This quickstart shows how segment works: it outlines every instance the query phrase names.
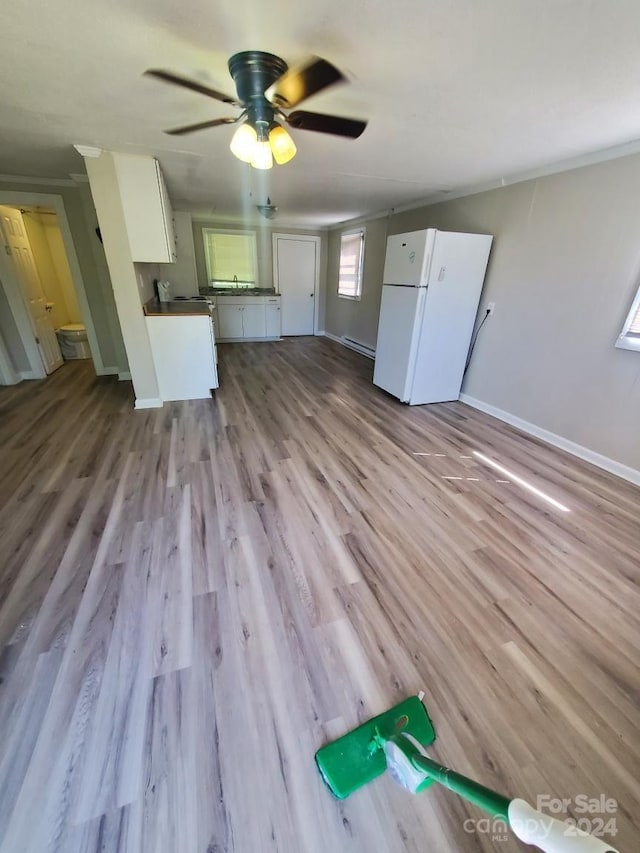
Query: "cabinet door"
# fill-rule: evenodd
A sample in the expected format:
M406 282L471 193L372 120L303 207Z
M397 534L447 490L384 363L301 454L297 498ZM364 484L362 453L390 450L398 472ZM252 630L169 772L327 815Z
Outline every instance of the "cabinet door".
M221 340L235 338L242 338L243 334L242 307L237 305L219 305L217 309L218 314L219 336Z
M211 389L218 386L210 319L205 316L175 316L157 317L146 317L146 322L161 399L165 401L209 398Z
M244 338L266 338L265 304L249 304L244 306L242 311L243 323Z
M161 171L158 161L155 161L160 197L167 248L172 261L175 262L177 258L177 247L173 216L173 211L162 172Z
M279 303L266 303L266 336L269 338L279 338L281 333L280 308Z
M167 195L163 200L161 184L161 175L157 161L150 157L117 153L113 154L122 206L133 262L148 262L171 263L175 260L172 253L175 249L173 237L169 235L168 230L172 215Z

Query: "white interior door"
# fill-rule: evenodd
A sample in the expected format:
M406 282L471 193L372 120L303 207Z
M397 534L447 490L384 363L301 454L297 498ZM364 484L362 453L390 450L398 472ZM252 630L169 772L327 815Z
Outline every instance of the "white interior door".
M6 206L0 206L0 228L7 251L13 264L14 271L28 309L32 327L46 373L49 374L62 365L63 361L54 328L46 307L47 302L35 263L20 211Z
M313 335L315 311L317 268L319 261L319 237L308 237L276 234L273 239L274 249L274 282L276 289L281 295L281 336Z

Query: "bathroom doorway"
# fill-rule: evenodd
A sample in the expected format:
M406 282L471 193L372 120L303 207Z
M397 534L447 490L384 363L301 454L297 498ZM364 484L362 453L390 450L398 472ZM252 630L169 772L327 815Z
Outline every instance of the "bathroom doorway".
M4 315L1 332L5 343L0 354L0 383L11 384L22 379L41 378L54 372L67 361L92 360L96 371L102 367L92 322L62 199L54 195L17 193L2 192L0 196L0 237L4 251L0 252L0 314ZM13 346L13 353L7 353L7 342ZM99 364L93 355L97 351Z

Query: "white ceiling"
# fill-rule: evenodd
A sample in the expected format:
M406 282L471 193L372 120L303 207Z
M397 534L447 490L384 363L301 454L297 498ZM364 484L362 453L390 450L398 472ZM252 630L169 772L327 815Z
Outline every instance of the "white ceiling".
M7 6L0 31L0 173L61 178L84 170L73 143L158 156L176 207L212 214L221 219L241 217L269 195L280 211L273 224L324 225L517 174L551 163L640 138L640 3L633 0L398 0L109 0L33 0ZM366 118L371 122L357 141L293 130L299 153L291 163L261 174L236 160L227 149L234 127L222 127L179 138L164 135L161 129L233 114L234 108L142 76L147 67L164 67L235 94L226 64L231 53L249 49L268 50L294 64L314 53L329 60L349 76L352 82L305 101L303 109Z

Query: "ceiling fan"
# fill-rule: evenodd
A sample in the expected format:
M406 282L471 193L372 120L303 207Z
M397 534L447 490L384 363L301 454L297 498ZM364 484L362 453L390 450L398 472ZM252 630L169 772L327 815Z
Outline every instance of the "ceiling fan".
M359 137L367 126L366 121L298 110L289 111L307 98L345 80L344 75L326 60L316 57L294 69L290 69L285 61L275 55L261 51L246 51L233 55L227 64L236 87L237 97L230 97L198 82L161 69L149 69L144 73L163 81L184 87L241 109L239 116L216 119L165 131L175 136L222 125L242 123L233 136L230 149L236 157L258 169L271 169L274 161L280 166L292 159L297 150L292 138L280 122L284 122L296 129L316 131L354 139Z

